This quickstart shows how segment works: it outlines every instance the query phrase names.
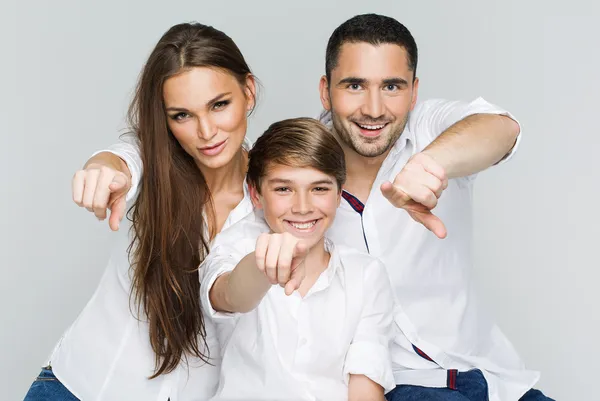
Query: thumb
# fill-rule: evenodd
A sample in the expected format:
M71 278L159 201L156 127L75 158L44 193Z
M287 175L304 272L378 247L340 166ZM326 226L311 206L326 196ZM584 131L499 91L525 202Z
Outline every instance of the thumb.
M386 181L379 187L384 197L393 205L398 208L404 207L411 199L407 194L397 187L390 182Z
M293 253L293 258L301 258L305 256L308 252L308 246L302 241L300 241L296 243Z
M126 205L125 197L123 196L113 202L113 203L110 207L111 211L109 221L109 226L113 231L117 231L125 213Z
M113 178L113 179L109 186L109 189L113 195L116 194L120 193L124 193L128 191L130 186L129 181L125 176L124 174L116 174Z
M285 285L284 291L287 296L291 295L294 291L298 289L305 277L305 273L304 269L294 269L290 279Z
M389 200L389 198L393 195L394 191L394 189L393 184L389 181L385 181L382 185L381 183L380 189L385 198Z

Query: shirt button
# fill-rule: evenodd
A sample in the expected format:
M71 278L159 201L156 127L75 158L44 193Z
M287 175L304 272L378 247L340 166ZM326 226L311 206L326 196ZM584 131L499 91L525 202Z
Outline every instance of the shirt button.
M299 342L299 346L301 346L301 347L306 345L307 343L307 339L305 338L301 338Z

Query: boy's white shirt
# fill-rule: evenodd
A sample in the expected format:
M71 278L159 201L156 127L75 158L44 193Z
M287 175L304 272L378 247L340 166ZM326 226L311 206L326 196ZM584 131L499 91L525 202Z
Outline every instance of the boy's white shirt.
M208 317L215 322L222 353L219 386L214 400L253 399L304 400L347 400L349 374L363 374L382 386L386 392L395 387L389 350L393 334L393 297L388 277L383 264L377 259L346 247L335 245L326 238L325 245L331 256L328 266L303 299L297 291L288 297L279 285L272 286L255 309L245 314L216 312L212 307L209 296L210 289L219 276L232 270L247 254L254 252L257 238L262 233L270 231L261 211L255 211L217 236L210 253L201 266L201 303Z

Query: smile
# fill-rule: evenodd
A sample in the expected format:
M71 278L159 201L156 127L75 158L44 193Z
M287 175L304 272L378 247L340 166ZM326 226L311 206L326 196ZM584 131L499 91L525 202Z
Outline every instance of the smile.
M385 127L388 124L372 125L362 124L356 123L360 128L368 130L379 130Z
M299 230L309 230L315 226L318 221L318 220L319 219L305 222L294 222L287 220L286 221L288 224L295 228Z
M362 136L365 137L375 138L380 136L384 129L389 123L379 124L365 124L353 122L357 127L359 129Z

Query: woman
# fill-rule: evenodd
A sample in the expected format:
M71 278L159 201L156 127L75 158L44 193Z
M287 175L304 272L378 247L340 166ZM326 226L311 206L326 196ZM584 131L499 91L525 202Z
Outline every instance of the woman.
M129 120L140 154L145 170L140 182L138 193L131 210L132 232L130 246L117 248L96 292L79 317L67 331L52 353L47 366L33 384L25 400L169 400L208 399L216 389L218 356L212 327L205 324L199 303L199 281L197 268L208 252L209 243L220 230L245 216L253 208L247 196L244 182L247 166L247 149L244 145L248 115L255 106L255 80L239 49L227 35L211 27L199 24L181 24L173 27L159 40L144 68L129 112ZM109 201L114 210L124 210L124 194L129 188L131 180L126 164L115 155L104 152L93 156L73 180L73 197L77 203L92 209L104 200Z

